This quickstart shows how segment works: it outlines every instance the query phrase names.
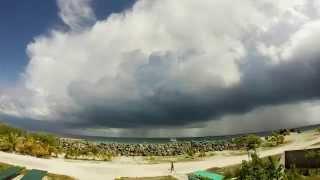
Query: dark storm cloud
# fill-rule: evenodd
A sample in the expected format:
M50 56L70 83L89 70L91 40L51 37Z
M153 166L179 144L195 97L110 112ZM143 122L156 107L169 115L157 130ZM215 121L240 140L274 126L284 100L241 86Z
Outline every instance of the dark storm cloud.
M62 134L66 133L63 123L61 123L54 121L46 121L36 120L31 118L27 118L23 117L24 118L8 115L4 115L0 114L0 122L3 122L12 125L16 127L23 128L32 131L38 131L56 133Z
M74 99L82 104L86 104L84 108L79 112L74 112L73 117L81 121L73 121L72 125L89 127L92 126L97 127L102 126L120 128L163 127L178 126L207 121L213 119L218 119L222 116L230 114L240 114L248 112L256 108L264 106L283 104L287 104L318 99L320 95L320 58L319 54L304 55L298 59L292 59L275 64L265 57L252 53L245 62L239 65L241 70L241 79L239 83L227 88L218 86L210 87L193 92L186 91L179 86L179 82L171 80L163 83L159 86L153 88L154 94L135 100L130 101L126 100L122 102L117 99L97 99L85 96L86 86L78 84L70 87L70 94ZM161 77L166 75L165 69L170 69L169 65L163 62L163 59L151 57L149 64L142 68L137 69L141 72L136 72L136 79L142 87L144 83L153 84L148 81L159 81L159 79L171 79L166 77Z

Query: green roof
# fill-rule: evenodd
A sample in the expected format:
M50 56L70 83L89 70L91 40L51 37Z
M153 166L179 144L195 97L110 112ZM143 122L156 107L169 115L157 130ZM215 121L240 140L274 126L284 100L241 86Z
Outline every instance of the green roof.
M33 169L33 170L28 171L27 174L20 180L42 180L43 177L46 176L47 172L46 171L36 170Z
M9 167L9 168L4 170L0 172L0 178L1 180L4 179L8 179L16 177L18 174L19 176L19 174L22 169L21 167Z
M224 178L224 176L214 173L206 171L198 171L194 173L193 174L193 175L207 178L211 180L223 180Z

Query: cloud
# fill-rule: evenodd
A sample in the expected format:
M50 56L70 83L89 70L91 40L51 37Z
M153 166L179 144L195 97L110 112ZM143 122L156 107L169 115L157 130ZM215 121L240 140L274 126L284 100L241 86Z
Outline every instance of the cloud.
M60 17L64 23L70 27L73 31L79 30L86 26L92 25L96 20L95 14L90 6L90 2L93 0L57 0L57 4L59 9L60 9L59 14Z
M71 28L67 31L53 29L49 35L38 36L27 48L29 63L17 88L17 92L0 92L0 112L16 116L58 122L74 128L103 128L126 129L120 132L127 134L134 129L150 135L155 128L187 128L201 124L222 122L225 117L235 116L239 117L257 111L262 108L281 106L281 112L286 112L289 106L313 101L319 99L320 65L320 55L318 51L320 35L320 25L317 1L298 0L290 1L255 1L247 0L236 2L230 0L220 1L204 0L200 2L195 0L177 1L168 0L156 1L141 0L136 2L132 8L120 13L112 14L105 20L97 21L88 0L74 1L58 1L59 14L64 23ZM280 124L299 124L298 119L294 122L284 117ZM249 116L256 117L256 122L266 121L262 116ZM259 122L249 128L259 129ZM235 122L237 118L228 118Z
M89 136L103 136L126 137L132 137L133 134L136 137L186 137L192 136L196 137L218 135L229 135L245 133L263 132L283 128L293 128L310 125L318 123L318 118L320 115L320 110L319 101L314 101L314 102L285 105L265 106L243 114L227 115L219 119L198 124L179 127L163 128L138 128L134 129L116 128L84 128L76 130L70 130L70 134L79 134Z

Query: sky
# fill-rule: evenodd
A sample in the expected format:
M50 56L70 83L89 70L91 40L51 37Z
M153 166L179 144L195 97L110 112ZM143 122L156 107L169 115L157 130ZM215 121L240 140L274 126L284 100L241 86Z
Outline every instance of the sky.
M26 46L33 41L36 36L50 32L50 29L55 28L63 28L63 21L59 18L57 2L54 0L42 1L32 0L28 1L6 0L1 1L0 14L0 20L1 24L0 29L0 47L1 51L0 58L0 84L5 85L12 84L19 80L20 76L28 62L28 58L26 52ZM107 1L101 0L97 0L91 3L92 8L94 8L97 19L103 19L108 17L111 13L120 12L131 7L135 0Z
M320 115L320 50L320 2L316 0L244 0L240 2L212 0L199 1L195 0L178 1L164 0L127 0L115 1L93 0L52 0L44 2L32 0L24 2L8 0L0 1L0 117L3 121L27 128L83 135L156 137L221 135L271 130L282 128L318 124Z

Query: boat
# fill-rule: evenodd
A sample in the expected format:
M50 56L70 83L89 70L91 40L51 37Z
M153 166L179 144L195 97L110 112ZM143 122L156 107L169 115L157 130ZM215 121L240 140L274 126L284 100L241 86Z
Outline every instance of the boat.
M177 142L177 139L175 138L170 138L170 142Z

